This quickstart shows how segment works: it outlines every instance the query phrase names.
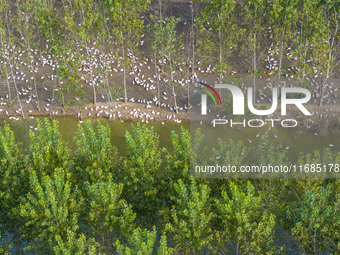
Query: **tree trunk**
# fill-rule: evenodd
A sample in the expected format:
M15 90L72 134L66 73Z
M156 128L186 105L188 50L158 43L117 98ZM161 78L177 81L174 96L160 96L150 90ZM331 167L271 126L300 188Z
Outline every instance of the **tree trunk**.
M10 103L10 107L11 107L12 101L11 94L10 85L9 81L7 77L8 77L8 74L6 70L6 81L8 89L8 94Z
M37 103L37 106L39 112L40 110L40 105L38 93L37 88L36 78L34 74L33 64L28 61L28 66L30 66L31 77L33 77L33 81L34 87ZM30 57L31 57L31 50L30 43L27 41L29 56ZM40 56L40 58L42 62L42 58ZM28 58L30 59L32 58Z
M159 0L159 8L160 12L159 10L160 18L160 25L162 32L163 30L163 25L162 27L163 21L163 13L162 4L162 0ZM165 72L164 67L165 69L164 60L165 62L164 53L164 47L162 43L161 45L161 52L163 57L162 58L162 72L163 74Z
M126 80L126 70L125 63L123 63L123 77L124 93L124 102L126 105L127 101L127 95ZM123 48L123 62L125 59L125 48Z
M222 53L223 51L222 44L221 40L222 42L222 36L221 31L220 29L218 34L219 38L219 64L221 67L222 61ZM222 69L221 72L219 74L219 82L222 83Z
M319 105L320 107L323 106L324 89L324 84L325 86L326 80L328 78L323 78L322 80L321 78L320 87L320 100Z
M282 64L283 48L283 44L284 32L283 30L281 41L280 53L279 62L278 78L278 82L277 83L279 84L281 76Z
M17 95L18 101L19 101L19 105L21 110L21 113L24 120L25 118L25 116L23 107L20 99L19 90L18 90L14 74L13 70L14 62L13 63L13 67L10 63L10 68L12 77L15 87Z
M192 74L196 73L195 72L195 46L194 29L194 4L192 1L191 5L192 3L191 16L191 21L192 23L191 28L192 32L191 30L192 36L191 35L192 42L192 64L191 62L192 66Z
M107 93L109 105L113 106L113 99L109 84L108 77L108 72L106 60L104 58L104 64L103 62L104 68L104 77L106 86L108 90L108 93Z
M328 55L327 72L326 70L325 79L324 77L323 81L320 86L321 93L320 94L320 104L318 105L322 106L323 105L324 89L326 82L330 74L330 63L332 56L332 49L334 42L334 38L333 36L329 54ZM336 30L335 32L337 32L337 27Z
M254 40L253 55L253 89L254 87L253 100L255 106L256 103L256 74L257 70L256 61L257 63L256 54L256 34L255 32L253 36Z
M284 40L285 34L285 27L284 28L282 32L281 41L280 55L279 62L278 82L278 84L279 84L281 76L282 65L283 53ZM286 21L286 12L285 14L284 21ZM289 0L286 1L286 5L287 7L288 3ZM283 26L285 26L285 24L283 22Z
M94 100L93 101L95 106L97 101L96 100L96 90L94 82L93 75L92 65L90 66L91 72L90 71L91 77L91 81L93 89Z
M177 112L177 102L176 98L175 87L173 75L172 61L171 54L169 59L170 65L170 70L171 74L170 72L171 76L170 74L171 80L173 93L174 99L174 106L176 114Z
M17 228L17 227L18 226L14 225L15 234L17 246L18 252L19 255L21 255L21 249L20 245L19 234Z
M156 81L157 79L156 83L157 81L158 97L158 108L162 107L161 106L160 90L160 84L158 75L157 62L157 55L155 51L154 57L155 59L154 58L155 67ZM155 50L157 50L156 48Z
M40 106L38 93L37 89L37 85L35 77L34 76L34 81L35 93L37 101L37 106L39 112L40 110Z
M65 104L64 93L62 92L61 91L62 101L62 106L64 112L65 110L64 111Z
M92 66L91 62L90 60L89 69L90 67L90 73L91 81L93 89L93 97L94 95L93 102L95 106L96 104L96 90L94 82L93 73L93 64ZM87 43L85 43L85 44L87 55L90 59L91 60L91 54L90 54L88 50Z
M188 82L188 86L187 90L188 88L187 97L188 97L187 104L188 109L187 107L187 113L190 113L190 107L189 109L190 105L190 86L191 82ZM188 75L187 79L190 79L190 73L188 70ZM193 83L193 87L195 84L195 83L194 79L192 79Z

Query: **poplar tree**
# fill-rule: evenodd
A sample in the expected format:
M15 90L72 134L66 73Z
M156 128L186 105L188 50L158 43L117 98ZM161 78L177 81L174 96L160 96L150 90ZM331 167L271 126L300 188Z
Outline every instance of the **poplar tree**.
M176 113L178 112L177 101L176 87L178 86L174 80L174 75L176 72L175 67L178 63L178 59L182 57L180 50L183 46L183 39L182 41L183 34L177 35L177 31L175 29L176 24L181 20L172 16L171 16L159 21L164 23L162 28L163 32L163 53L169 63L169 67L168 71L170 74L170 85L172 89L172 93L174 102L174 110Z
M110 15L111 25L111 33L114 37L116 47L117 51L117 61L121 64L123 71L124 102L127 103L128 96L127 95L127 77L129 69L136 60L133 53L137 50L141 36L143 32L144 26L144 20L140 18L140 14L147 9L147 5L151 2L149 0L145 1L141 0L106 0L106 4L107 4Z
M99 246L97 242L92 238L93 239L86 239L85 235L83 233L77 235L76 233L69 229L67 229L67 236L66 240L63 240L60 235L56 235L56 239L57 243L53 248L54 253L57 255L81 255L85 254L92 255L101 255L103 254L99 252Z
M338 246L340 238L339 230L340 216L338 212L340 208L340 199L339 195L333 195L329 185L327 188L322 188L318 190L313 190L306 193L303 200L299 202L292 203L289 207L287 211L290 220L292 220L294 225L291 230L293 235L297 240L304 253L309 254L318 254L331 251L338 252L340 247Z
M297 75L301 77L304 82L308 78L318 78L321 74L322 70L320 70L320 57L324 57L324 51L327 46L328 38L326 37L327 29L327 25L323 16L323 12L322 5L319 5L319 1L313 0L311 1L305 1L300 4L298 10L298 15L299 19L298 23L297 30L292 41L295 49L291 53L291 58L293 62L293 65L296 70ZM319 93L317 93L316 97L320 97Z
M158 106L160 109L161 105L161 99L160 78L160 74L161 70L158 65L158 61L161 60L163 63L163 51L162 51L164 46L163 43L164 33L163 28L163 24L159 19L156 12L156 15L150 15L151 20L153 23L153 25L148 24L147 27L149 29L151 38L151 46L153 53L153 57L154 67L156 79L157 89L157 94Z
M78 124L78 130L75 135L74 140L77 145L77 150L74 159L74 167L76 178L79 184L81 184L88 181L90 184L105 180L111 176L110 178L118 179L119 173L116 171L119 169L120 161L117 150L111 143L110 139L111 133L110 128L101 124L99 121L95 130L91 121L87 120L83 125Z
M54 247L62 240L66 242L68 231L77 232L79 228L78 223L78 216L83 200L80 196L79 192L75 189L71 182L71 175L68 171L61 168L57 168L49 175L44 175L39 178L38 173L34 170L30 170L30 190L27 196L21 204L20 209L20 214L26 221L27 232L26 237L30 241L26 248L40 254L51 254Z
M150 129L137 122L137 126L132 126L132 132L127 131L125 136L127 144L127 154L124 163L124 197L129 204L131 204L133 209L136 213L142 227L150 223L151 219L155 216L153 213L158 208L160 201L157 195L159 182L158 180L162 178L161 166L162 160L162 150L159 146L159 135L155 133L152 127Z
M291 42L294 37L293 33L296 31L296 24L298 21L298 9L299 5L298 1L294 0L272 0L270 3L268 17L269 15L268 22L270 26L270 30L274 33L268 38L273 40L277 44L273 46L278 48L278 58L279 56L278 66L276 70L270 70L277 74L277 79L278 83L280 82L283 69L283 62L287 57L287 49ZM270 54L267 58L273 58L273 55Z
M18 61L20 53L17 51L21 48L17 47L14 27L11 25L15 22L15 18L12 14L11 6L9 2L5 0L2 4L1 11L3 11L2 15L4 19L4 21L0 23L3 27L0 28L1 44L3 62L2 63L2 72L6 81L8 92L9 93L6 97L10 99L10 108L16 98L18 101L19 108L18 110L21 116L25 119L25 115L22 102L20 98L21 92L19 91L17 78L16 77L16 70L19 69L19 65ZM10 83L13 83L16 97L12 101L11 88Z
M168 232L171 239L176 245L175 249L177 253L186 254L199 254L206 248L211 248L210 245L213 237L212 233L211 222L214 216L211 207L210 197L209 194L210 190L207 185L197 184L194 178L191 178L191 182L188 186L180 179L174 184L174 188L177 194L171 197L175 204L171 211L170 222L166 224L166 229Z
M230 58L235 51L239 42L240 35L245 31L238 24L236 12L237 12L237 4L235 0L219 1L221 0L214 0L207 3L204 0L199 2L205 3L202 8L197 19L199 34L198 38L199 44L198 50L204 63L213 63L219 76L219 82L222 82L222 77L230 73L232 68Z
M125 242L132 233L134 226L134 220L136 215L132 210L131 206L126 203L125 200L120 198L122 193L123 188L123 184L116 185L109 177L107 181L98 182L91 185L87 182L85 183L87 196L89 200L88 206L89 210L87 217L86 224L88 224L91 235L96 236L101 244L102 250L106 253L112 253L114 245L118 239L119 240Z
M0 128L0 204L2 209L0 215L1 226L3 229L14 237L14 243L20 255L22 251L22 246L21 235L24 223L19 214L18 207L20 203L21 197L27 193L28 189L27 180L28 182L28 175L25 169L24 159L23 159L19 145L15 140L13 130L12 132L7 124L4 129Z
M45 118L43 123L41 120L37 119L37 129L38 133L36 134L34 130L30 130L30 153L28 157L28 162L30 169L36 171L39 176L49 175L53 173L55 168L69 169L71 163L70 156L70 150L66 146L59 131L59 123L55 120L51 121Z
M21 1L17 0L13 2L16 9L16 16L15 14L16 21L13 25L15 30L18 34L17 41L23 50L24 59L27 72L27 78L31 87L33 82L34 94L37 102L36 106L39 112L40 108L39 97L37 87L37 75L34 69L34 65L37 60L33 52L37 46L37 42L40 42L35 32L36 26L35 21L39 14L36 7L36 2L31 0L25 0Z
M242 46L243 50L246 54L246 57L249 58L249 63L251 63L251 68L253 88L253 102L256 102L256 78L259 74L259 63L261 60L261 54L259 54L263 48L264 41L265 35L265 24L267 19L266 14L267 7L266 6L266 1L260 0L243 0L242 3L242 14L244 18L242 24L247 27L245 32Z
M98 32L97 28L101 21L99 9L97 3L91 0L77 0L73 1L69 0L63 0L64 12L65 12L64 17L65 29L69 34L68 38L73 41L76 46L76 51L79 57L78 61L80 62L83 61L82 69L89 72L89 84L92 88L93 94L93 104L97 104L97 88L98 84L95 78L97 70L97 66L95 62L96 57L95 52L93 45L97 43L98 39Z
M218 244L223 254L235 253L236 254L259 254L271 251L271 247L273 242L273 229L275 225L275 216L263 208L262 200L261 196L256 196L254 187L249 181L248 184L246 193L242 192L238 186L233 183L230 185L230 196L228 190L222 191L222 200L215 200L217 209L217 216L220 223L220 228L216 239L221 242Z
M339 57L339 39L340 41L339 32L339 4L335 2L324 3L322 6L322 13L321 18L317 21L318 31L318 37L314 38L318 40L313 41L313 44L316 45L317 50L313 50L314 56L314 61L318 70L318 73L320 77L319 86L320 98L319 102L319 106L323 106L324 100L327 96L326 86L329 78L335 75L335 70L339 65L340 62Z
M154 254L156 240L157 232L154 226L151 232L145 229L138 228L134 230L127 243L128 244L122 244L118 241L116 242L117 252L123 255L145 255L149 254L166 255L174 254L172 248L168 247L166 238L166 234L161 236L160 244Z
M9 82L10 78L8 68L7 61L5 61L6 57L6 51L8 46L7 43L7 36L8 16L8 12L10 8L10 6L7 1L8 0L1 0L0 3L0 43L0 57L2 62L1 65L0 74L2 79L6 84L7 88L7 92L8 98L10 102L10 106L12 103L12 90Z

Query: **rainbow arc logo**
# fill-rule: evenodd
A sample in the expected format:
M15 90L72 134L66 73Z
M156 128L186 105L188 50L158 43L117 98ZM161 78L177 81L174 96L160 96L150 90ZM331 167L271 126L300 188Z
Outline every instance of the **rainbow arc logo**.
M201 82L196 82L204 86L209 89L216 95L219 100L219 101L222 106L222 102L221 99L219 95L215 89L209 85ZM217 104L217 103L214 97L210 91L204 88L198 87L200 89L207 93L212 99L214 102L216 106Z
M196 82L199 84L203 85L203 87L196 87L202 90L206 93L201 95L201 115L207 115L207 94L212 98L216 107L217 103L211 91L217 96L222 107L222 101L220 97L215 88L220 89L227 89L231 92L233 100L233 115L245 115L245 97L243 91L238 87L234 85L228 84L215 84L214 88L211 86L202 82ZM311 92L304 88L292 87L281 87L281 116L287 115L287 105L292 104L302 111L303 114L308 116L312 115L305 107L303 104L308 102L311 98ZM278 105L278 88L274 87L272 90L272 105L270 109L263 110L259 110L254 107L253 100L253 87L247 87L247 99L248 107L249 111L255 115L262 116L272 114L274 113ZM287 96L290 93L296 93L305 94L305 98L291 98Z

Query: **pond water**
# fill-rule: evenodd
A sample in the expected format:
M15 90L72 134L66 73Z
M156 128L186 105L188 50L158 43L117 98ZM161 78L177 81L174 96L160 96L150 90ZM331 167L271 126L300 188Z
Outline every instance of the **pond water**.
M236 141L240 140L243 141L243 145L247 147L256 147L261 140L261 136L267 133L268 135L268 142L275 145L282 144L283 149L286 150L287 156L290 162L294 163L299 157L300 152L312 154L315 150L322 150L325 148L329 148L333 151L340 152L340 129L333 129L322 132L308 129L304 127L284 128L276 126L268 128L270 125L255 128L247 127L229 127L221 125L216 125L216 129L212 128L212 124L203 122L203 124L191 123L192 134L197 127L201 128L203 134L205 134L207 139L204 140L205 144L208 148L216 147L218 136L224 141L229 141L229 139ZM251 149L247 159L250 163L254 157Z
M118 148L120 153L123 154L126 150L126 144L125 137L126 131L132 131L132 125L137 123L133 121L125 121L121 122L120 120L110 121L106 119L95 118L97 119L88 119L95 125L99 120L104 125L109 125L111 132L111 142ZM44 120L44 118L38 118L22 120L13 120L2 118L0 121L0 127L3 128L6 122L14 132L17 141L22 143L24 150L27 151L30 143L29 134L30 127L37 127L37 119ZM153 126L155 131L160 135L160 146L168 148L171 148L171 138L170 140L171 131L173 130L179 133L181 126L189 129L189 122L184 122L180 124L172 122L167 122L163 124L160 122L150 122L146 125L149 127ZM57 117L53 119L58 121L61 135L71 149L75 149L76 145L73 139L77 130L78 130L79 120L73 117Z
M242 140L245 146L256 146L260 140L261 135L268 131L268 141L275 144L282 143L283 148L287 148L287 156L293 163L298 157L300 152L307 153L313 153L315 149L331 148L332 151L340 151L340 133L338 129L332 130L323 134L310 130L295 128L282 128L274 127L269 130L266 128L251 128L230 128L224 130L225 134L224 136L225 140L231 139L235 141ZM22 143L23 148L27 152L29 145L29 134L30 126L36 127L37 123L36 119L17 120L11 120L3 117L0 121L0 128L8 123L15 134L17 141ZM126 149L125 134L127 130L131 131L131 125L135 122L129 121L122 122L119 120L109 122L107 119L100 119L101 123L105 125L109 125L111 130L111 140L114 145L117 146L121 155L125 155ZM164 125L160 122L149 122L146 126L153 126L155 131L160 135L160 145L165 147L171 150L172 145L170 136L172 129L179 133L181 125L189 130L191 124L187 121L183 121L179 124L172 122L165 122ZM55 117L59 122L60 131L63 138L71 149L75 149L75 145L73 138L78 128L79 120L72 117ZM210 146L216 145L216 139L204 140L205 145ZM208 128L208 124L196 125L201 128L203 132ZM99 119L89 119L95 124Z

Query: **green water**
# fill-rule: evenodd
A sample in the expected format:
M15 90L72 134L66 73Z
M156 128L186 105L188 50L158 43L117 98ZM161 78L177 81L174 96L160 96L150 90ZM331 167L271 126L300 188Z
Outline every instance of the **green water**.
M242 140L244 145L248 147L256 147L261 140L261 136L267 133L268 135L268 143L276 145L281 144L284 150L286 150L287 156L290 161L294 162L299 158L300 152L305 153L312 153L316 150L322 150L325 148L329 148L333 151L340 152L340 131L337 129L333 129L322 132L315 130L308 129L304 127L284 128L275 126L269 128L270 125L257 128L247 127L229 127L221 125L217 125L216 128L212 128L212 124L204 124L200 125L197 123L195 124L191 124L191 130L195 130L199 126L204 134L209 138L204 140L208 148L216 147L218 137L225 141L231 139L235 141ZM253 156L251 152L247 160L252 160Z
M126 144L125 137L126 131L132 131L132 125L136 123L132 121L124 121L116 120L111 122L104 118L102 119L88 119L94 124L100 121L104 125L109 125L111 132L111 142L118 148L120 153L123 154L126 150ZM38 118L22 120L13 120L2 118L0 121L0 126L2 129L6 122L14 132L16 140L22 143L23 150L27 151L30 143L29 134L29 130L33 130L35 132L33 128L37 127L37 119L43 120L45 118ZM159 134L161 147L165 147L171 149L172 145L170 136L172 129L179 134L181 126L189 129L189 122L183 122L179 124L172 122L165 122L164 125L160 122L150 122L146 125L149 127L153 126L154 130ZM75 149L76 145L73 139L78 128L79 120L72 117L58 117L53 118L58 121L61 135L71 149Z
M224 129L224 136L225 140L233 139L234 141L238 140L242 140L245 146L256 146L260 140L261 135L268 131L268 137L270 142L276 144L281 143L283 148L287 148L287 156L291 161L295 161L298 157L300 152L307 153L312 153L317 149L329 148L333 151L340 151L340 134L339 130L331 130L325 134L321 134L320 132L311 130L294 128L280 128L274 127L269 130L265 127L261 128L248 128L234 128ZM37 123L36 119L18 120L19 121L2 118L0 121L0 127L4 126L7 122L15 134L17 141L22 143L23 148L27 152L29 145L29 133L30 127L36 127ZM125 132L131 130L131 125L135 122L129 121L122 122L119 120L109 122L107 119L100 119L102 124L110 126L111 132L111 142L119 149L120 153L124 155L126 151ZM170 134L172 130L179 133L181 125L188 129L190 128L189 122L183 122L179 124L172 122L165 122L164 125L160 122L148 122L147 126L153 126L155 131L160 135L160 146L165 147L171 150L172 146ZM54 119L59 121L60 132L63 138L71 149L75 149L75 144L73 138L78 128L79 120L72 117L58 117ZM204 139L204 145L216 147L216 139L219 134L211 134L215 139ZM209 128L209 125L196 125L201 128L203 132ZM96 123L99 119L91 119L92 123ZM251 143L247 140L251 140Z

